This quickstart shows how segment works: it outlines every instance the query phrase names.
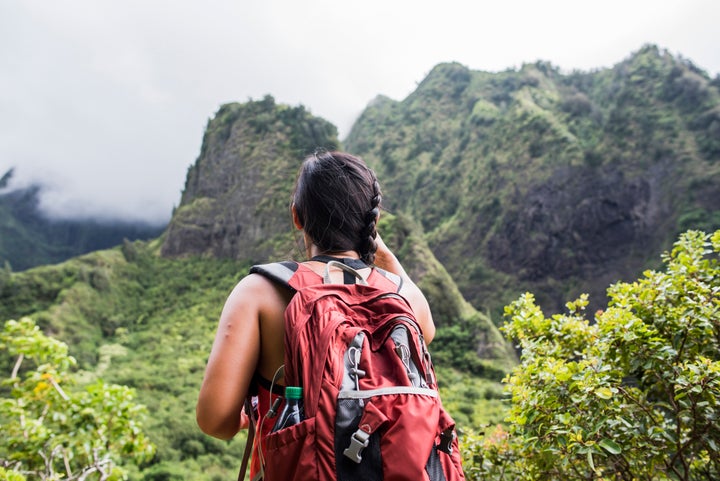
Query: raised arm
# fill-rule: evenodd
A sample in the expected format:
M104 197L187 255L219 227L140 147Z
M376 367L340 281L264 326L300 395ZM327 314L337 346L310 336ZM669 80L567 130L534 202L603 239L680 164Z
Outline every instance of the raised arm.
M417 320L422 330L426 343L430 343L434 337L435 333L435 327L428 301L422 292L407 274L397 258L384 242L378 233L376 240L378 246L375 256L375 265L385 270L401 276L403 280L403 286L400 292L408 301L413 309Z

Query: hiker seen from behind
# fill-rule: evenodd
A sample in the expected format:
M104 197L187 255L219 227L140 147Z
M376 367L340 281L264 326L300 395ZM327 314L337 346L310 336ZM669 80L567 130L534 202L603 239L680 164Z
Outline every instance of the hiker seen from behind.
M436 331L427 300L376 231L383 197L376 175L360 158L343 152L320 152L307 157L299 170L290 209L294 226L302 233L307 257L305 262L286 261L254 266L230 293L222 312L197 402L197 421L203 432L221 439L230 439L240 430L249 427L252 450L249 478L274 481L301 480L464 480L453 420L442 407L428 346ZM239 477L244 477L245 459Z

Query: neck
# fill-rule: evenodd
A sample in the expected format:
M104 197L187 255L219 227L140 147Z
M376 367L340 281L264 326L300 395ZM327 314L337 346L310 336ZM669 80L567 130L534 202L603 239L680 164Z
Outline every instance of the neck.
M318 251L309 257L321 256L325 256L337 258L343 258L358 259L361 257L354 251L332 252L322 252Z
M309 259L313 258L313 257L322 255L335 257L342 258L348 258L359 259L360 257L356 251L348 250L349 251L329 252L320 250L316 245L310 244L306 249L306 253Z
M312 240L307 234L304 234L304 241L306 248L306 254L309 260L310 258L320 255L324 255L343 258L350 258L359 259L360 257L356 251L352 250L333 252L322 251Z

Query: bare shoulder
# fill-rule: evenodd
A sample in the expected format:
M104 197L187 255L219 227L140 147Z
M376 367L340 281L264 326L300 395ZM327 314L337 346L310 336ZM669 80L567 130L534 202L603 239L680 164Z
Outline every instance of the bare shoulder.
M229 302L233 302L252 303L250 304L261 306L275 303L279 299L284 299L286 290L266 277L260 274L253 273L246 276L236 284L228 297Z

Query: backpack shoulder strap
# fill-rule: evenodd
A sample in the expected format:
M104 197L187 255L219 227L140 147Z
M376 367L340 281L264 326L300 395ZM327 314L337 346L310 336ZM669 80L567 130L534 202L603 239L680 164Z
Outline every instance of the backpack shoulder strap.
M257 273L291 290L296 290L290 284L290 280L298 269L299 263L292 261L285 261L281 262L278 262L251 266L250 273Z
M306 266L294 261L284 261L280 262L251 266L250 272L262 275L267 278L287 288L293 292L295 292L307 286L322 284L323 281L322 276L317 274Z
M306 267L300 269L301 265L294 261L278 262L251 266L250 272L259 274L293 291L295 291L305 286L322 283L322 277L318 275ZM399 292L403 285L403 280L401 276L377 267L373 267L371 276L375 273L380 275L375 277L374 282L380 282L382 287L390 291Z

